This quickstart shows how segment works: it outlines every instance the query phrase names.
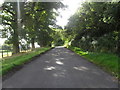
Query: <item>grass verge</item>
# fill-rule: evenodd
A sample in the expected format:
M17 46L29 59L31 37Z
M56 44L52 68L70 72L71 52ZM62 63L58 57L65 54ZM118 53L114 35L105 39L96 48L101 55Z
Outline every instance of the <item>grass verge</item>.
M116 77L120 80L120 76L119 69L117 68L119 68L118 64L118 60L120 60L120 59L117 55L109 53L104 53L92 52L88 52L84 51L81 49L77 47L68 47L68 48L81 56L85 58L91 62L99 66L105 70L106 71L110 73Z
M4 58L1 60L0 61L1 62L3 63L1 64L2 66L2 70L0 70L0 75L4 75L8 72L14 68L22 65L31 60L33 59L31 58L38 56L43 53L51 49L51 47L47 47L43 48L37 48L34 50L26 53L22 53L21 55L21 53L14 56L12 56L8 58Z

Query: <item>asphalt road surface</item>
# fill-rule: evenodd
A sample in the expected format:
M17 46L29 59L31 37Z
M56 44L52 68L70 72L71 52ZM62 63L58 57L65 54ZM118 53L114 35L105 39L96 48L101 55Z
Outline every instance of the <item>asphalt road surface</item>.
M78 55L67 49L63 47L57 47L51 50L39 57L35 60L30 63L27 64L21 69L15 73L10 77L7 79L3 81L3 88L118 88L118 84L114 77L105 72L95 65L89 62Z

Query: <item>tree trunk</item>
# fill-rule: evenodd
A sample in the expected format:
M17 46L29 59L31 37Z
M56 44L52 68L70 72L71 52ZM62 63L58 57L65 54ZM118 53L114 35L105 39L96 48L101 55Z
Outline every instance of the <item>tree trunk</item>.
M120 30L118 33L118 38L117 49L117 53L119 56L120 58Z
M13 43L13 54L15 54L19 53L19 43L18 34L18 30L16 30L18 29L14 30Z
M34 45L35 41L33 37L31 40L32 48L33 50L35 47L35 43Z
M19 53L19 43L15 42L13 44L13 54L15 54Z

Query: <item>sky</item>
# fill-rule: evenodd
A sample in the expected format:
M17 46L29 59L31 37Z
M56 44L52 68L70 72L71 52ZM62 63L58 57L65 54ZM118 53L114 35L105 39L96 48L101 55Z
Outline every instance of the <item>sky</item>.
M65 5L68 5L68 8L64 10L59 10L60 11L61 16L57 17L57 23L56 24L61 26L64 27L68 23L68 20L70 18L70 16L72 16L76 11L78 7L80 7L82 2L86 0L63 0L63 2ZM62 16L62 17L61 17Z
M61 26L64 27L68 22L68 20L72 14L73 15L76 11L79 6L80 8L80 6L82 2L83 1L85 0L63 0L62 2L66 5L68 5L68 8L64 9L66 10L60 9L59 8L60 16L57 17L57 23L56 24ZM6 39L0 38L0 45L2 45ZM0 0L0 6L2 5L1 2L2 4L4 0ZM0 30L2 28L0 24Z

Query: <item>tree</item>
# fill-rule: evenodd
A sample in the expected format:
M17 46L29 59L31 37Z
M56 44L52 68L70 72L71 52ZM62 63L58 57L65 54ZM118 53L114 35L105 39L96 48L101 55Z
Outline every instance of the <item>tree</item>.
M51 28L50 29L50 24L51 26L55 25L56 20L56 16L58 15L56 11L55 13L55 9L57 10L58 8L62 8L63 6L63 4L59 2L58 4L58 2L54 2L50 3L50 2L45 3L41 2L35 2L33 3L28 3L28 7L27 5L25 9L26 11L26 12L24 20L26 32L28 35L30 39L31 37L30 41L31 39L32 46L34 49L34 42L37 41L40 46L49 46L52 41L51 33L53 32Z
M5 2L2 7L3 9L3 10L2 14L3 12L2 17L2 23L5 27L6 26L3 30L4 33L6 33L6 36L4 36L8 38L11 39L11 43L13 44L13 54L19 53L19 38L18 31L17 16L17 8L16 10L17 6L17 3L15 2L10 2L12 3L6 2ZM8 36L7 33L11 34L13 36L7 37Z
M21 14L20 12L21 18L20 16L18 21L18 14L17 9L18 3L16 2L5 2L2 7L3 7L2 18L2 22L4 26L4 30L3 28L2 33L3 38L8 38L9 41L12 45L13 43L13 54L19 53L19 44L21 44L21 40L23 39L27 41L27 43L31 43L32 44L32 48L35 48L34 43L37 42L42 46L49 46L52 41L52 36L51 38L52 29L48 26L53 25L54 27L56 20L56 16L59 14L55 11L59 8L62 8L64 5L60 2L51 2L53 3L47 2L19 2L20 6L20 8ZM19 25L18 23L19 21Z
M68 25L66 26L67 32L66 30L66 34L68 34L68 37L73 36L74 36L72 41L72 45L75 46L82 48L88 51L102 51L113 52L117 52L119 49L119 45L120 45L118 41L119 41L119 37L120 27L117 25L120 25L120 6L119 2L100 2L102 3L94 2L84 2L82 6L84 7L80 8L79 8L77 12L71 17L70 17ZM93 43L94 42L96 43Z

